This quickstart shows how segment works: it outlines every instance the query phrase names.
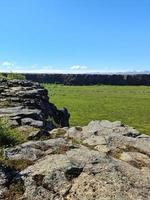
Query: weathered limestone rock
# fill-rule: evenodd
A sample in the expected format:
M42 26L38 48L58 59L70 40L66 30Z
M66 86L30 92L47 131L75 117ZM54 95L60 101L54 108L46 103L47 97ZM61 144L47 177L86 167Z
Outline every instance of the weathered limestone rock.
M8 181L8 178L5 172L5 171L1 165L0 168L0 199L4 199L7 192L8 192L8 187L7 189L6 185Z
M41 161L21 172L21 174L23 177L25 184L26 190L24 196L25 198L34 200L43 197L46 199L61 199L67 192L71 187L71 183L67 180L65 173L72 168L73 168L73 166L69 160L66 155L60 155L62 154L58 155L54 155L48 156L41 160ZM42 188L42 196L39 195L39 190L41 190ZM31 176L26 176L29 172L30 171Z
M74 200L78 199L89 200L134 200L136 199L147 200L149 199L149 185L148 176L147 176L143 174L137 169L135 169L129 165L125 163L115 162L110 160L109 162L99 163L93 166L89 166L89 169L85 170L78 178L74 179L72 186L66 198L68 200Z
M106 139L104 138L106 137L100 136L96 136L94 135L89 138L84 140L83 143L83 144L87 144L91 146L100 145L106 145L107 143Z
M69 126L69 116L70 116L66 108L61 109L63 110L59 110L51 103L49 103L48 93L46 89L43 88L40 84L28 81L12 80L8 81L4 80L0 80L0 117L9 117L11 124L13 127L24 126L29 126L41 129L44 129L48 131L58 127L65 127Z
M11 168L10 168L6 166L0 164L0 199L3 200L8 199L7 196L8 198L9 191L9 187L13 179L14 176L15 178L16 174Z
M41 141L30 141L17 146L12 148L5 149L5 153L4 151L5 157L7 159L21 159L34 161L45 155L54 153L60 148L63 146L67 145L66 141L62 138L56 138L58 139L53 139Z
M48 132L44 130L34 130L32 131L31 131L27 138L29 140L38 140L40 137L40 139L44 138L48 138L50 136L49 132Z
M138 131L131 127L124 125L120 122L98 121L92 121L87 126L83 127L62 128L54 129L49 133L52 139L33 141L29 141L15 147L4 149L4 155L5 159L10 162L16 160L28 160L32 163L23 169L17 172L17 177L14 177L14 179L19 177L22 181L24 185L24 190L21 199L26 200L106 200L150 200L150 136L141 135ZM0 174L0 186L3 196L6 190L9 194L9 188L6 183L5 173Z

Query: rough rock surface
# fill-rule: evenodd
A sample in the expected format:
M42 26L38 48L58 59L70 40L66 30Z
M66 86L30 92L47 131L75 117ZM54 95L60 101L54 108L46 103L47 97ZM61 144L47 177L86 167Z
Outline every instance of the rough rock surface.
M93 121L84 127L62 128L56 129L51 131L50 134L53 139L51 139L40 141L30 141L12 148L8 148L4 150L4 156L9 161L17 159L23 159L33 161L30 165L19 171L17 176L23 181L24 186L24 190L20 199L25 200L109 200L150 200L150 137L140 133L133 128L122 124L118 121L114 122L104 121ZM9 193L8 185L5 186L5 173L0 172L0 186L5 193L6 188Z
M16 80L9 80L11 81L4 80L0 80L0 117L9 117L11 121L11 125L14 127L25 127L29 128L33 127L38 129L41 130L41 129L50 130L54 128L59 127L69 126L69 114L66 108L61 109L63 110L59 110L51 103L49 103L48 93L47 90L42 87L39 83L35 83L30 81Z
M0 168L0 199L4 199L5 195L6 194L8 190L6 186L8 181L8 178L4 169L1 165Z

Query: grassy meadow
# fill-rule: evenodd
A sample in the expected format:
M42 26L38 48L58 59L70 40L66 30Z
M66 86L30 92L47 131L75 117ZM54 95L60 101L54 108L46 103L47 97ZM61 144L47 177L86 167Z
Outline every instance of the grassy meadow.
M71 126L81 125L85 125L92 120L99 120L106 119L111 121L118 120L122 121L123 123L134 127L143 133L150 134L150 86L109 86L103 85L97 86L99 85L93 86L68 86L52 84L44 84L45 88L48 89L50 101L55 104L58 108L67 107L71 114L70 123Z

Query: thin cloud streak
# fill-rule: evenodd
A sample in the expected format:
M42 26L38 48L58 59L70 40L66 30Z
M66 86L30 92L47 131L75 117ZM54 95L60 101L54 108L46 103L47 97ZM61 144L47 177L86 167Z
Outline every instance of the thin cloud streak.
M74 70L85 70L89 67L86 66L78 65L74 65L69 69Z
M68 69L60 69L59 67L55 67L50 65L41 66L36 64L28 66L21 66L15 63L15 64L12 62L5 61L0 63L0 72L7 72L24 73L80 73L81 70L81 73L86 73L88 72L87 67L88 66L74 65L72 67L68 67Z
M92 68L89 69L89 67L82 65L74 65L70 67L63 69L59 67L55 67L50 65L45 65L41 66L37 64L35 64L27 66L22 66L17 64L17 63L6 61L2 61L4 62L0 62L0 72L5 73L9 72L20 73L37 73L48 74L52 73L67 74L122 74L120 73L127 74L133 74L142 73L142 71L123 70L122 71L112 70L105 66L104 69L108 69L107 70L96 70ZM145 71L145 73L150 74L150 72L149 71Z
M5 67L13 67L14 65L14 63L8 61L4 61L4 63L3 61L1 65Z

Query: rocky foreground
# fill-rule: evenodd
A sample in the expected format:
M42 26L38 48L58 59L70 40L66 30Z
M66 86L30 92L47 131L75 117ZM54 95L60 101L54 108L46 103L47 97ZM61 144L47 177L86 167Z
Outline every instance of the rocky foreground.
M60 128L51 131L49 139L45 140L29 141L15 147L4 149L4 157L8 161L21 160L28 163L25 168L17 171L1 166L0 177L0 191L1 199L5 199L44 200L102 200L146 200L150 199L150 137L142 134L130 127L123 125L118 121L114 122L104 121L93 121L84 127ZM23 191L19 194L19 198L14 192L12 196L12 182L16 188L21 185Z
M37 83L33 83L28 81L6 81L4 80L0 82L0 117L8 117L12 127L18 128L21 134L27 134L26 142L16 146L4 148L0 153L0 199L5 200L98 200L150 200L150 137L140 133L133 128L122 124L120 121L110 122L105 120L101 121L93 121L83 128L79 126L68 128L69 122L69 114L66 109L58 110L53 104L49 103L49 99L46 90Z

